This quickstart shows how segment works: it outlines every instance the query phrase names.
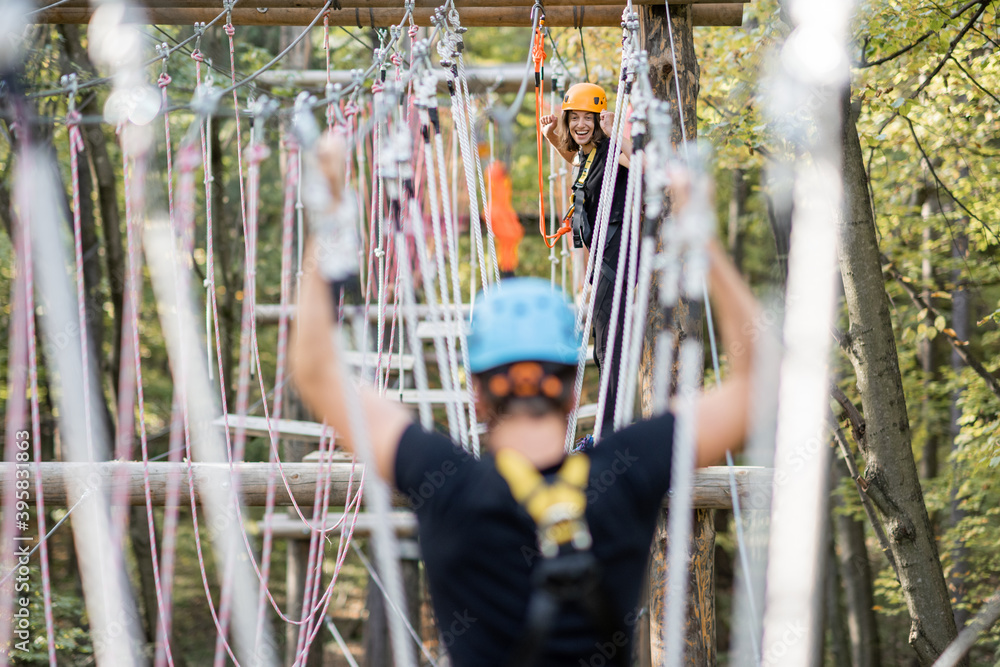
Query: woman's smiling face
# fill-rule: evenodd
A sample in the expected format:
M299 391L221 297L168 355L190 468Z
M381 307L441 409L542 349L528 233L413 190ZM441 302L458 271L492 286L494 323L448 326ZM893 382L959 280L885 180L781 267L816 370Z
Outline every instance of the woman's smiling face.
M591 143L594 133L595 126L593 113L588 112L570 111L568 124L570 133L573 139L579 146L584 147Z

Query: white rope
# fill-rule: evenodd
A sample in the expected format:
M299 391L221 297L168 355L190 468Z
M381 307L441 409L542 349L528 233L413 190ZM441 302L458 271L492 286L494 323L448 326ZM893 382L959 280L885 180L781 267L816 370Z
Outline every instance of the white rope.
M630 408L627 422L625 418L625 406L627 397L634 403L634 390L638 380L638 373L630 373L632 350L642 338L644 333L645 315L648 309L648 291L645 296L645 300L636 301L639 254L640 225L642 193L640 185L644 163L644 148L635 149L630 163L639 173L633 195L634 201L626 204L626 219L631 215L628 254L627 292L625 300L626 307L619 361L619 369L618 388L613 416L613 427L617 430L631 422L633 412ZM638 120L633 113L633 130L639 125ZM641 314L641 319L636 320L635 313ZM597 414L603 414L600 405ZM617 318L613 317L612 321L617 323ZM622 243L623 249L625 241L623 236Z
M473 121L468 115L465 93L467 82L457 64L446 67L448 76L452 102L452 114L455 126L455 130L458 134L468 193L470 221L470 226L476 254L479 261L482 282L484 291L488 292L490 283L486 265L480 220L478 192L476 187L469 128ZM447 58L459 61L461 57L457 42L452 40L447 43ZM455 62L450 60L442 60L442 66L447 62ZM473 271L471 278L474 283L474 271ZM472 288L469 292L474 293L476 289ZM443 47L439 45L439 53Z
M330 617L326 617L326 625L337 643L345 660L349 665L349 667L359 667L344 639Z
M418 406L421 424L425 430L433 431L433 416L430 403L427 399L428 383L422 344L417 332L418 322L411 264L405 230L405 223L415 228L422 226L418 203L412 195L412 166L410 160L412 154L409 134L401 128L395 136L390 150L384 153L383 172L388 178L390 200L399 205L398 183L402 182L404 186L405 207L396 211L403 218L395 220L395 241L397 257L398 275L397 289L402 288L403 322L400 327L400 347L399 388L401 393L404 387L402 358L404 325L407 330L411 354L413 358L415 383L419 393Z
M598 280L595 271L599 271L603 261L605 238L608 226L613 188L616 180L624 126L624 106L622 102L627 78L631 76L630 67L633 48L638 39L637 32L630 27L623 29L622 74L620 78L617 92L614 124L607 155L599 201L596 228L593 233L592 251L588 263L583 289L583 308L577 321L582 340L574 391L575 397L573 408L569 416L565 445L567 450L571 447L575 434L586 359L586 351L590 336L595 304L596 290Z
M391 621L393 615L401 621L412 638L433 667L439 667L436 659L428 650L405 613L388 594L386 588L376 570L368 559L357 545L356 541L352 541L351 546L369 573L373 582L383 595L394 615L387 614Z
M692 509L692 492L696 453L696 401L703 373L702 348L700 339L690 334L681 345L679 378L675 410L675 430L671 471L671 510L668 517L668 552L667 571L682 575L668 577L663 630L664 659L667 667L679 667L683 664L685 644L685 624ZM669 277L661 283L664 307L674 307L685 300L692 304L700 295L707 271L708 260L706 249L713 228L714 218L710 207L708 177L700 170L692 174L691 201L681 213L664 227L664 247L672 246L670 257L676 260L664 266L664 274Z
M475 153L475 160L480 189L483 195L483 199L486 203L484 210L484 217L487 229L488 246L490 254L495 283L500 281L499 268L496 248L495 235L492 225L491 215L492 195L492 182L489 189L486 188L483 170L478 149ZM494 146L494 128L492 122L488 126L489 159L491 164L495 161ZM473 123L471 134L474 145L478 144L476 127Z
M618 334L618 320L621 309L630 307L628 301L623 305L623 287L625 271L621 265L620 257L623 252L627 252L631 239L638 236L637 225L638 221L636 204L639 194L642 172L641 162L631 162L626 189L626 207L620 229L620 245L618 266L615 272L610 320L608 326L605 354L600 375L600 383L597 407L597 416L593 435L595 442L599 442L602 434L608 392L611 377L619 370L613 367L616 338ZM618 355L619 366L625 366L622 362L625 342L624 336ZM631 285L628 291L633 292Z
M440 211L438 207L438 183L435 171L435 161L430 139L432 110L436 119L437 111L434 90L437 82L432 72L427 71L416 81L417 103L423 129L423 145L426 187L431 211L432 230L434 234L437 275L442 294L441 301L447 309L447 286L444 262L443 246L440 240ZM443 318L438 310L422 221L413 228L416 242L421 275L426 299L430 309L430 321L432 325L439 322L444 326L447 321L447 312ZM445 347L443 336L435 331L434 342L442 388L447 392L454 392L453 378L457 376L457 368L453 375L454 358ZM458 415L461 411L457 410L454 402L448 401L445 405L452 441L461 442Z
M451 307L445 313L453 327L448 327L447 336L449 356L452 363L452 380L455 392L460 438L459 442L467 447L470 440L469 431L465 412L458 398L458 393L461 382L459 375L458 361L459 347L462 358L462 364L466 379L467 395L472 399L471 373L469 369L467 341L464 332L464 324L459 308L462 303L461 287L458 266L458 251L454 217L451 208L444 208L443 222L447 246L439 246L441 253L448 255L448 273L451 279L451 290L442 290L442 303ZM443 138L438 125L434 125L434 144L436 151L442 196L447 193L446 165Z

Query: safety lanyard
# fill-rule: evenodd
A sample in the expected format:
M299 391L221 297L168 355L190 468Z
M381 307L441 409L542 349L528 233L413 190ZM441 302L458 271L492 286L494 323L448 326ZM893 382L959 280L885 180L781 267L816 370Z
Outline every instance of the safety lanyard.
M582 166L581 167L577 178L573 186L574 190L582 186L586 179L597 151L596 147L591 150Z

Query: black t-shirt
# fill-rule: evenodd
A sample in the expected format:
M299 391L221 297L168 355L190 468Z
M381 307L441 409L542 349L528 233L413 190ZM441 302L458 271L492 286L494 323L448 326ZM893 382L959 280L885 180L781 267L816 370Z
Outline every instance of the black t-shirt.
M454 445L446 436L428 433L412 424L401 437L395 465L396 486L407 495L418 518L420 541L438 626L455 667L506 667L524 635L533 567L539 560L534 522L513 498L506 483L495 468L491 457L477 459ZM674 418L667 414L611 434L589 453L591 460L586 516L593 538L593 552L601 564L616 630L611 647L583 608L562 607L536 664L548 667L578 667L582 658L587 665L592 656L601 655L613 665L609 652L630 651L632 630L637 620L638 604L658 510L669 483Z
M617 269L621 235L620 231L624 215L628 173L628 169L619 163L614 186L603 260L612 273ZM595 149L596 153L583 186L585 197L584 207L595 235L597 231L599 200L611 140L606 138ZM585 239L587 247L591 249L592 239ZM585 161L586 157L581 154L578 159Z

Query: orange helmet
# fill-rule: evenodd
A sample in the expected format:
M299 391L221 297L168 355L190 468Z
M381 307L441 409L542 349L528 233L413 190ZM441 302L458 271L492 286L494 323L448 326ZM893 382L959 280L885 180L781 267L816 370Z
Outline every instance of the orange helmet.
M604 89L595 84L587 83L577 83L570 87L565 94L562 107L563 111L568 111L572 110L599 113L607 109L607 97Z

